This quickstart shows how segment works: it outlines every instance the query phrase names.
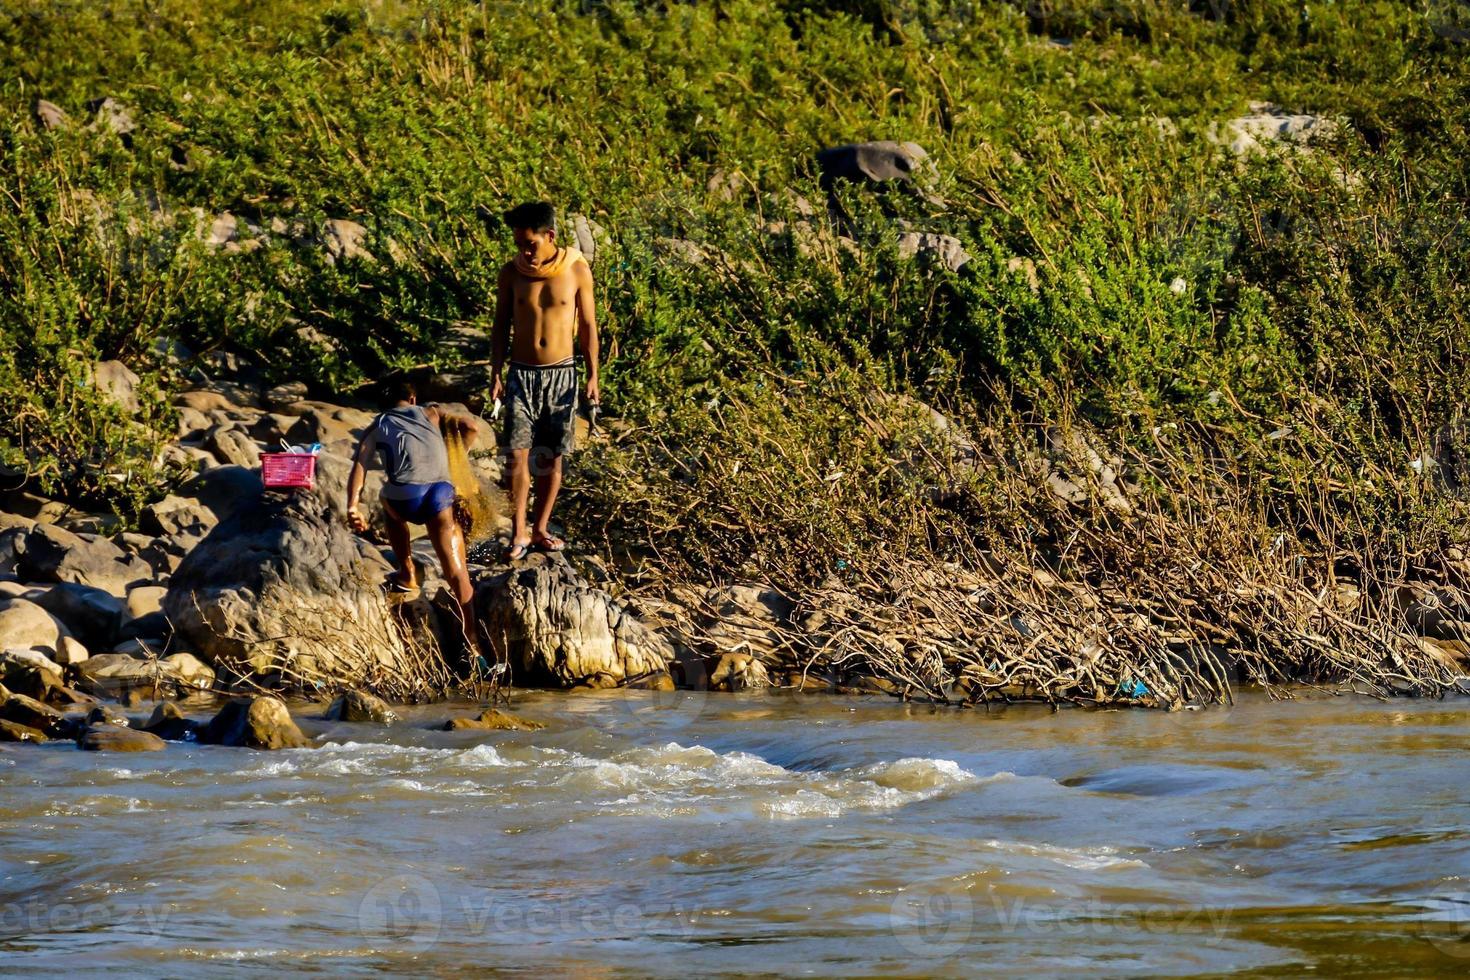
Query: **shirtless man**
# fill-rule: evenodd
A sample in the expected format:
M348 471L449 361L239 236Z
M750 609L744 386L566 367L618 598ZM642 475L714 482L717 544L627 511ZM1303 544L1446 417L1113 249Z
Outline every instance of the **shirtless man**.
M514 516L508 559L523 559L532 547L547 551L561 551L566 543L549 532L549 519L562 481L562 457L573 449L578 380L574 356L574 338L580 346L587 370L585 396L590 405L599 402L599 352L591 270L577 249L557 246L554 210L548 203L524 203L505 213L504 221L512 229L517 253L500 271L492 336L491 400L503 399L506 412L505 443L509 459ZM527 509L533 462L537 496L532 522L527 526ZM508 376L501 380L508 347L510 359Z

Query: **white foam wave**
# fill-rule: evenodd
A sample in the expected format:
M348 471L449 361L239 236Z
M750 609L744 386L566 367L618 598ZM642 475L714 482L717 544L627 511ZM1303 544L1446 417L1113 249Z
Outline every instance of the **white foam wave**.
M949 759L910 757L839 771L794 771L743 751L719 752L702 745L671 742L602 755L548 746L478 744L467 748L418 746L349 741L325 744L319 748L276 753L249 766L241 776L271 779L347 779L364 788L379 786L385 791L431 795L494 796L507 770L517 770L517 786L540 786L557 795L571 793L608 815L672 816L713 810L745 813L777 819L838 817L847 812L894 809L994 779L1009 778L1007 773L981 778Z
M1052 845L1010 841L989 840L983 844L987 848L1009 854L1016 854L1040 858L1077 870L1118 870L1149 867L1146 863L1138 859L1121 857L1117 848L1105 845L1087 848L1070 848Z

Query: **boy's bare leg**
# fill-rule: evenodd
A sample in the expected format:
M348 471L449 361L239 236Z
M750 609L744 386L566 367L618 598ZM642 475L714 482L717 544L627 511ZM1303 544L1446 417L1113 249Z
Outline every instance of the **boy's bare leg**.
M543 452L537 459L536 488L536 498L531 539L535 542L556 542L549 532L549 522L554 504L562 483L562 455L551 456L548 462Z
M512 449L509 453L511 498L513 511L512 524L512 546L529 544L532 539L527 527L527 511L530 488L529 459L531 450L523 449Z
M394 512L391 506L385 502L384 507L388 539L393 552L397 569L396 580L400 586L409 589L418 588L416 570L412 556L410 528L406 522Z
M454 508L450 507L443 510L431 518L427 526L428 533L440 561L443 574L459 605L462 623L471 653L478 653L475 612L473 606L473 588L468 571L463 535L460 527L454 517Z

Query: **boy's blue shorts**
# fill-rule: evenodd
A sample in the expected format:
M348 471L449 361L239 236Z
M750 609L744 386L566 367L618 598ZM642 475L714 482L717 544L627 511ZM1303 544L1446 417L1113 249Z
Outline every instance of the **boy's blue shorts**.
M395 489L406 496L390 497L385 495L381 498L384 504L403 520L412 523L426 525L433 517L454 504L456 494L453 485L447 481L424 484L400 484Z

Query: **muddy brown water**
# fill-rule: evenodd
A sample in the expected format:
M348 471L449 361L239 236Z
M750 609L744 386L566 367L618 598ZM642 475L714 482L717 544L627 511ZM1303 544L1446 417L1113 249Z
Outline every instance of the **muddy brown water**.
M1470 973L1470 701L1398 702L1327 698L1284 704L1249 695L1233 708L1188 713L1051 711L1034 707L960 713L869 699L616 692L520 696L513 709L550 725L539 733L430 731L448 707L416 709L396 727L313 722L307 705L298 714L321 748L271 753L179 743L153 755L95 755L65 745L0 747L0 974L273 975L284 970L355 976L521 972L539 975L1035 975L1450 976Z

